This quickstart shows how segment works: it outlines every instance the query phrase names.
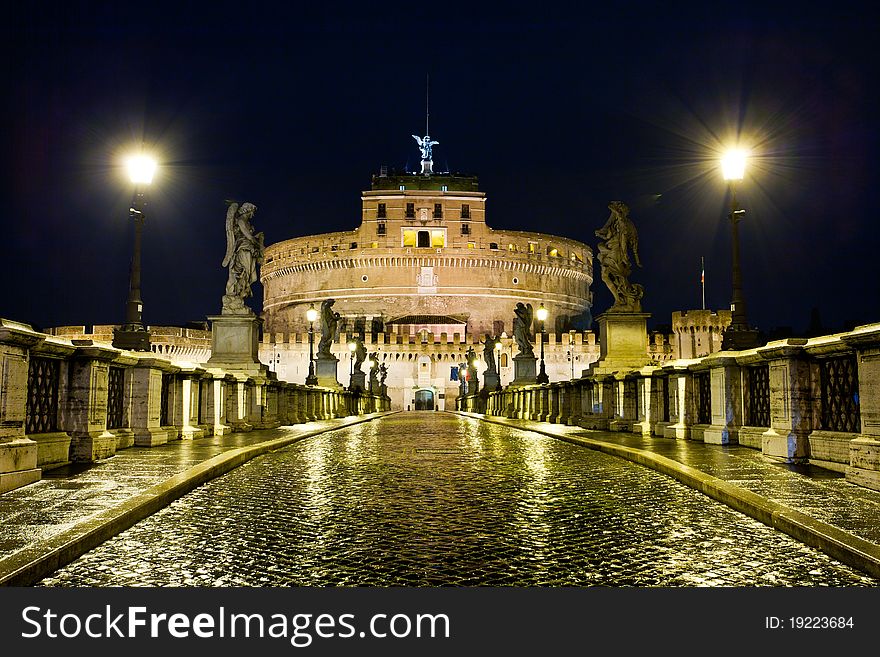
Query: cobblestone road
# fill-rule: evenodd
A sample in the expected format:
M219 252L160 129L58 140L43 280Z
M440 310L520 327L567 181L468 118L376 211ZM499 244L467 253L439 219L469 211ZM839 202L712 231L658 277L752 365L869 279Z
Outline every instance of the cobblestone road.
M314 437L280 451L256 459L193 492L42 581L43 586L441 586L446 585L549 586L877 586L875 580L650 469L554 439L449 414L405 413Z

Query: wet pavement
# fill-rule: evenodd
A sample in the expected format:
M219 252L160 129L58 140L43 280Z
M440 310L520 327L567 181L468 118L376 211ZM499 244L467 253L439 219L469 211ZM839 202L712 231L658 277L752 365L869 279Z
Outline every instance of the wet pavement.
M877 586L880 581L722 504L664 474L626 460L523 429L535 429L570 438L582 436L649 449L838 524L865 537L874 537L880 510L880 494L853 486L828 470L788 468L766 460L755 450L597 432L543 423L504 421L505 426L456 413L401 413L318 435L256 458L193 491L41 581L42 586L616 586ZM55 500L69 523L76 514L61 499L90 488L95 497L121 495L133 483L120 466L113 486L111 472L90 475L95 483L79 489L59 487L79 479L42 481L41 500ZM19 540L28 540L23 527L40 515L39 506L24 488L13 502L0 495L4 543L8 528L20 527ZM29 516L6 523L7 508ZM174 451L174 444L150 452ZM259 440L253 433L236 439Z

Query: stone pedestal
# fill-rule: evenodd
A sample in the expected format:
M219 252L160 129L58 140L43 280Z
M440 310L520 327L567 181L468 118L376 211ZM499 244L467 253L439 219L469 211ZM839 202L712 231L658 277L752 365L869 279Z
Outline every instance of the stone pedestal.
M741 369L734 358L722 357L717 352L703 361L711 363L710 377L711 399L711 425L704 429L703 439L706 444L738 444L739 429L743 423L742 413L743 397Z
M846 481L880 491L880 325L871 325L863 327L859 327L843 340L858 352L858 375L860 398L861 435L849 443L850 464L845 468Z
M770 406L770 429L762 434L762 453L767 457L785 462L806 462L809 457L809 436L813 428L811 379L810 364L803 356L803 346L807 340L791 338L758 350L762 357L769 361Z
M315 360L316 366L316 374L318 381L318 386L329 388L339 388L344 387L337 381L337 369L338 359L332 356L327 356L319 354Z
M363 371L357 370L351 375L350 390L360 390L362 391L366 389L366 375Z
M115 455L117 446L117 438L112 432L107 430L107 410L109 371L109 362L116 358L119 352L115 350L91 344L90 340L84 342L77 351L70 364L68 396L66 407L67 424L64 428L71 434L71 452L74 460L87 462L99 460Z
M533 385L536 383L537 371L536 362L537 364L537 358L533 356L528 356L518 355L513 358L514 364L514 379L510 385L515 386Z
M600 348L600 359L591 365L589 371L590 375L637 369L652 364L647 354L648 341L646 322L651 315L647 313L625 312L614 312L610 311L599 315L596 319L599 324Z
M484 374L484 382L483 386L485 390L491 391L500 390L500 375L496 372L491 372L487 370Z
M167 363L158 359L141 359L137 365L128 369L125 374L130 384L131 396L129 407L130 426L133 432L134 445L151 447L166 444L168 440L168 431L161 427L161 401L163 373L171 370Z
M258 351L261 320L254 315L220 315L208 317L212 324L212 354L207 363L209 367L235 371L241 371L253 374L263 374L269 369L259 361Z
M38 444L25 436L25 428L28 386L28 350L44 339L29 326L0 319L0 493L39 481L42 471L37 467L38 455Z

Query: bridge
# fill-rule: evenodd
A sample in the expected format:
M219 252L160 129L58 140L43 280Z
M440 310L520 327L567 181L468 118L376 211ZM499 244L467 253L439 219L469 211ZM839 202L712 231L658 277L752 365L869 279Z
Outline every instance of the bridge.
M8 585L337 586L876 586L880 581L880 493L849 475L850 462L821 468L802 451L834 431L820 428L805 434L786 459L747 443L760 426L723 424L738 439L717 445L709 441L718 406L716 379L731 380L737 363L717 357L616 376L461 395L456 412L392 412L380 391L357 394L171 364L153 354L136 355L99 344L67 341L3 320L4 372L29 374L26 379L4 378L5 454L33 454L36 464L5 465L7 483L38 469L38 478L0 494L0 514L4 519L0 583ZM781 432L801 402L815 406L818 417L842 387L806 399L790 379L777 379L774 367L796 372L807 359L818 374L843 366L822 365L819 355L854 361L849 381L860 383L858 431L832 439L868 445L878 388L868 385L879 326L801 344L771 345L741 356L747 367L766 364L769 377L759 389L770 398L761 407L754 389L738 388L771 422L761 433Z

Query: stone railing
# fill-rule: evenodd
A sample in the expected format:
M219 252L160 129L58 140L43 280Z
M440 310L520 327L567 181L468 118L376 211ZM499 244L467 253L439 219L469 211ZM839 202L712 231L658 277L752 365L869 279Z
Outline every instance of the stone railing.
M0 318L0 493L39 480L43 470L78 461L93 461L113 456L117 451L134 445L151 447L179 440L390 410L388 395L349 392L343 389L313 387L279 381L273 372L255 375L170 360L152 352L129 352L89 339L66 339L37 332L27 325Z
M760 450L765 456L785 462L809 463L844 473L852 483L880 490L880 324L872 324L844 333L809 339L779 340L753 350L716 352L700 359L674 360L638 369L584 377L573 381L507 388L497 391L470 394L457 398L456 409L492 415L560 423L607 431L622 431L722 445L738 444Z

